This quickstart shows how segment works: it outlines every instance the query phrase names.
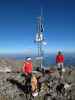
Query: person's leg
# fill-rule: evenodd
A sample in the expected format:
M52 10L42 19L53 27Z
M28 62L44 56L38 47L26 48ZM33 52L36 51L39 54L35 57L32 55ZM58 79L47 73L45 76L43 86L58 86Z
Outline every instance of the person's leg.
M59 74L60 81L63 77L62 73L63 63L59 63L57 64L58 68L57 67Z
M63 79L63 72L64 68L63 63L61 63L61 79Z
M60 65L62 64L58 63L57 64L57 68L60 68Z
M31 75L29 73L26 77L26 80L25 84L26 90L28 94L31 94Z
M61 67L63 70L64 67L63 63L61 63Z

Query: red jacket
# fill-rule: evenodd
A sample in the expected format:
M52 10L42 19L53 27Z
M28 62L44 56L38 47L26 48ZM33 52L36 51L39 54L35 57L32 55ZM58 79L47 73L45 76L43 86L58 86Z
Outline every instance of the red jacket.
M28 74L32 73L32 61L28 61L24 62L24 64L22 68L23 73Z
M64 61L64 55L57 55L56 58L56 63L63 63Z

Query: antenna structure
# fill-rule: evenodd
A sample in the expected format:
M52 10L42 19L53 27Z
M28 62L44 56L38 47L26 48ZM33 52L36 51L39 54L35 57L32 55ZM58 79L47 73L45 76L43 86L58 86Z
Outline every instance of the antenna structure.
M37 59L40 60L40 66L42 69L43 65L43 47L44 37L44 33L43 35L44 31L44 26L43 19L42 15L43 17L42 9L41 7L41 16L37 17L37 30L35 42L36 42L38 51L38 55Z

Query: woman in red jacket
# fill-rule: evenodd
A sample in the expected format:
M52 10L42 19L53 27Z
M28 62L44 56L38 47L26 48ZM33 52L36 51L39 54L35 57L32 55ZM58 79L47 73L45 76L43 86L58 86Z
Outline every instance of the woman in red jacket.
M57 63L59 73L61 78L63 78L63 70L64 70L63 66L64 62L64 56L61 52L60 50L56 56L56 65Z
M64 55L59 51L57 55L56 56L56 62L58 66L58 68L62 67L63 68L64 59Z

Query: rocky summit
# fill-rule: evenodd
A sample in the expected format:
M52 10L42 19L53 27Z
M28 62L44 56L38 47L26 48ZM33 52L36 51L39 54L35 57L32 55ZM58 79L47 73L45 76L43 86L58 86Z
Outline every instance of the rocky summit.
M23 62L17 62L16 60L13 60L13 59L4 59L4 58L0 59L0 100L28 100L26 99L26 96L24 92L24 77L21 77L21 73L18 73L15 71L18 67L19 64ZM74 76L75 76L75 70L73 69L71 75L69 76L69 71L66 72L64 75L65 76L65 79L67 81L69 80L73 82L73 84L75 84L75 79ZM72 90L73 90L73 93L72 93L73 94L73 100L75 100L75 86L74 85ZM41 92L41 91L39 96L40 96L40 100L43 100L43 97L41 96L40 95L42 95ZM36 97L36 100L39 100L39 97ZM7 69L6 71L3 70ZM57 99L54 99L54 100L57 100ZM46 87L44 86L43 88ZM54 76L56 76L55 74ZM62 98L61 100L63 100ZM53 99L50 99L53 100ZM9 69L10 69L10 70ZM59 99L58 99L59 100Z

